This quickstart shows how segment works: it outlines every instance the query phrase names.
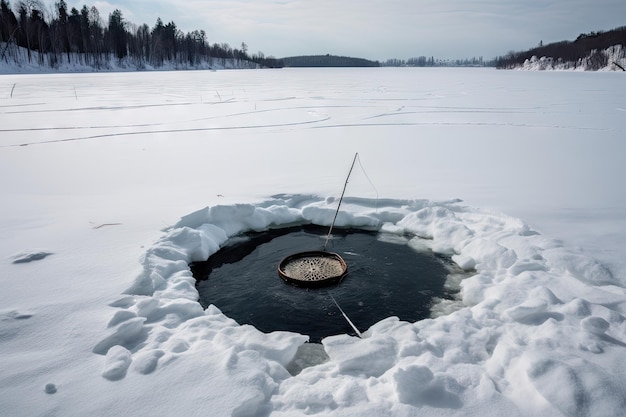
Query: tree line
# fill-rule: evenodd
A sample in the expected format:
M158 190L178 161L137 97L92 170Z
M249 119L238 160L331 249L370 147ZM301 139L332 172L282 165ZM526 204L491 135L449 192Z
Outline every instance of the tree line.
M64 58L69 64L73 61L98 68L107 66L110 59L127 60L139 68L149 65L159 67L166 63L196 66L211 59L235 60L252 62L264 67L282 67L284 63L273 57L265 57L262 52L249 55L247 44L243 41L240 48L232 48L226 43L209 44L205 30L196 30L184 34L173 21L165 24L159 17L152 29L145 23L138 26L125 20L121 11L117 8L108 17L108 21L104 22L95 6L69 9L65 0L55 2L52 12L47 14L41 0L19 0L14 10L7 0L0 0L0 60L20 60L18 46L26 49L28 63L35 62L41 65L47 64L54 66Z
M384 66L397 67L490 67L495 66L495 62L492 60L484 60L482 56L478 58L474 57L470 59L452 59L454 60L446 59L436 59L432 56L428 58L425 56L420 56L407 59L408 60L394 58L386 60L382 65Z
M626 48L626 25L609 31L595 31L585 34L580 34L575 41L564 41L556 42L544 45L541 41L538 46L525 51L517 52L511 51L507 55L496 58L496 64L497 68L506 69L518 67L524 64L525 60L531 60L533 56L538 57L548 57L552 58L554 62L571 62L575 65L585 59L585 67L592 70L603 68L610 64L606 55L602 51L618 45Z

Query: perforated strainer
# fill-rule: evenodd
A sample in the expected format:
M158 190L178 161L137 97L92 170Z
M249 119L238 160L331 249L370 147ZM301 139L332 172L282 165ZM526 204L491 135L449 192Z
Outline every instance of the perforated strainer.
M345 262L338 254L324 251L310 251L293 254L282 260L278 267L278 275L287 282L299 286L314 287L318 287L335 284L341 281L347 273L347 266Z

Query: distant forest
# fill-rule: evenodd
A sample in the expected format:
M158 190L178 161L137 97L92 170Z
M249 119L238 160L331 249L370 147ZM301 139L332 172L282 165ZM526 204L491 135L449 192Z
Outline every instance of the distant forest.
M262 52L249 56L247 45L242 42L240 49L232 48L226 43L209 45L204 30L197 30L184 34L173 21L166 24L159 18L151 29L146 23L138 26L125 20L121 11L117 9L108 16L108 21L104 23L97 8L84 5L80 10L74 8L68 9L67 3L63 0L56 2L52 13L46 13L44 5L38 0L22 0L18 2L14 11L7 0L0 0L0 60L19 62L18 47L26 48L28 61L42 65L46 63L53 66L66 56L66 61L81 60L80 64L90 65L96 68L106 67L110 59L128 60L139 68L148 65L159 67L167 63L195 66L212 58L230 59L253 62L265 67L282 67L282 62L272 57L265 57Z
M495 66L495 60L484 61L483 57L467 59L445 60L436 59L433 57L428 58L424 56L410 58L406 60L400 59L389 59L382 63L377 61L373 61L360 58L356 58L330 55L311 55L307 56L300 56L281 58L286 67L377 67L381 66L402 67L476 67Z
M407 60L395 59L389 59L382 64L383 66L402 67L491 67L495 66L495 61L491 60L483 60L482 56L478 58L474 57L470 59L462 59L448 60L436 59L433 57L428 58L424 56L420 56L418 57L414 57Z
M341 56L336 56L328 54L326 55L319 55L297 56L281 58L281 60L284 64L285 67L376 67L380 66L380 63L376 61L372 61L360 58L356 58Z
M575 64L585 59L585 67L591 70L595 70L606 67L610 64L607 56L603 51L619 44L624 50L626 47L626 25L612 30L606 31L591 32L587 34L580 34L575 41L562 41L544 45L542 41L537 47L521 52L510 52L505 56L496 58L496 67L502 69L515 68L523 65L527 60L531 60L534 57L550 57L556 62L571 62ZM612 63L624 70L624 68L615 62Z

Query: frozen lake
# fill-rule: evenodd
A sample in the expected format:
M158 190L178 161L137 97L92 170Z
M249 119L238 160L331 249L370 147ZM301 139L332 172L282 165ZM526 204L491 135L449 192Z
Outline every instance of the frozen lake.
M620 73L498 71L491 69L309 69L25 75L0 75L0 369L0 403L14 415L198 414L198 410L215 410L215 415L417 415L431 407L442 415L467 415L468 409L481 415L605 415L626 404L622 381L626 307L626 190L625 186L626 78ZM214 252L227 237L240 231L307 222L325 223L334 206L355 152L361 157L348 185L343 227L371 226L427 238L431 249L455 256L458 263L479 271L463 288L467 308L418 325L384 321L361 340L343 335L323 342L331 361L291 377L283 370L305 339L292 333L263 335L199 304L185 263Z
M318 70L296 69L257 71L121 73L2 76L0 94L3 101L2 146L53 142L23 151L5 150L1 157L32 174L44 158L56 172L55 178L41 178L33 184L49 192L67 187L79 193L88 188L90 194L114 188L113 192L129 192L144 201L145 196L136 190L171 185L169 202L184 200L192 208L199 194L253 197L260 198L280 192L335 194L352 154L358 151L381 196L442 199L459 198L471 205L490 207L521 218L540 230L586 248L608 263L617 258L613 248L626 240L625 194L622 158L626 145L622 137L626 123L625 79L620 73L494 71L490 69L338 69ZM204 184L179 184L181 178L207 178ZM21 187L20 182L10 181L7 192ZM127 176L128 170L141 166L141 172ZM353 186L348 191L358 195L361 190ZM237 179L233 172L246 173ZM178 216L176 208L167 215Z

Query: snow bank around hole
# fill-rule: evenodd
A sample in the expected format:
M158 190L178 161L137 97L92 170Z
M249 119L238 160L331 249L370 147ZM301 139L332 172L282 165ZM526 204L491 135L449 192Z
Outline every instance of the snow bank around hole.
M438 415L461 415L470 410L480 410L480 415L610 415L626 405L626 391L621 383L626 367L622 359L626 342L626 290L618 285L608 269L594 260L536 232L520 220L505 215L466 207L456 201L345 199L336 226L363 228L410 237L413 243L450 256L461 266L476 273L460 282L464 308L436 318L409 324L391 316L364 330L364 339L344 335L328 337L321 342L330 359L292 376L286 370L307 336L286 332L263 333L248 325L241 326L213 306L202 310L188 263L207 259L231 237L244 232L308 223L330 225L338 201L307 195L279 195L259 204L240 204L208 207L184 216L143 254L141 271L125 294L110 304L115 310L109 324L108 336L98 342L93 351L104 356L102 376L116 382L133 373L149 374L164 366L175 366L175 360L194 354L221 360L220 384L237 387L244 382L251 390L231 404L236 415L253 415L258 409L273 415L410 415L435 408Z

